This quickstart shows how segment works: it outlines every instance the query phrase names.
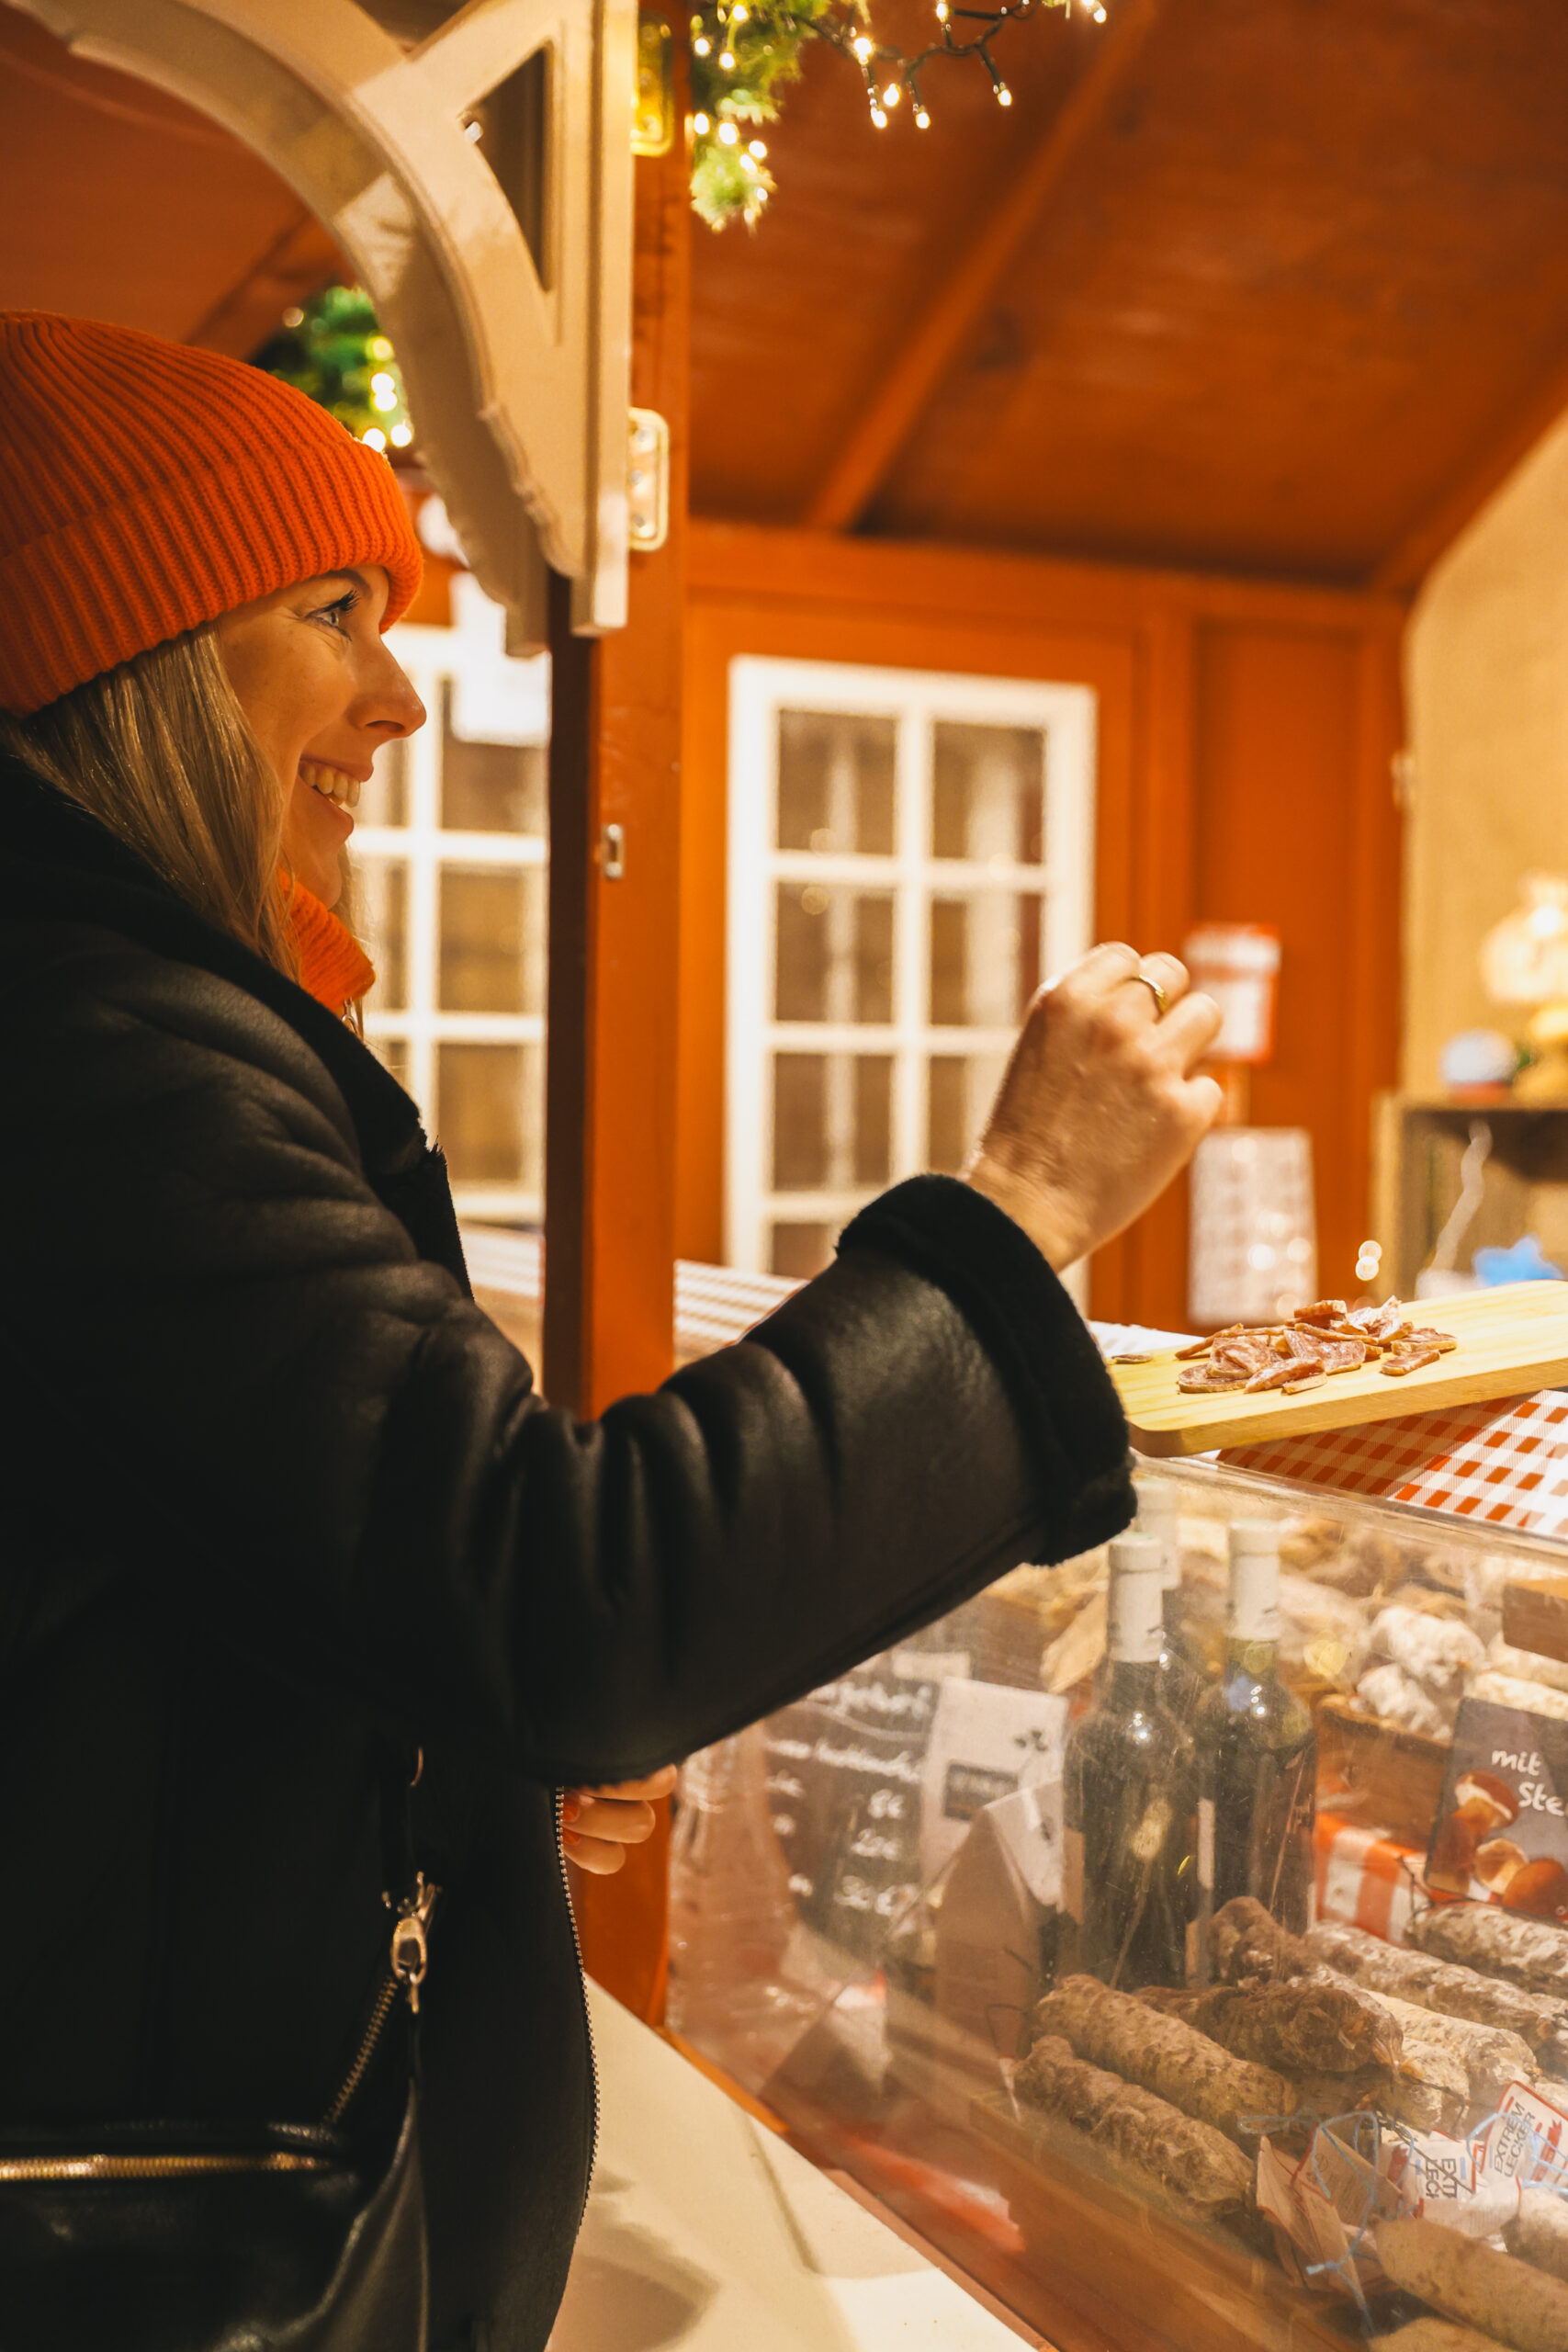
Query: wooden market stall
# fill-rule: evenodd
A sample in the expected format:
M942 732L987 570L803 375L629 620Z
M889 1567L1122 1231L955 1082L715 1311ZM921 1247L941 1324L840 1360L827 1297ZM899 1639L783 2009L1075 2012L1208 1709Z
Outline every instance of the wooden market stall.
M1400 10L1125 0L1108 23L1055 14L1007 34L1008 108L971 67L928 67L929 130L869 128L854 70L818 51L768 136L778 192L757 227L712 233L682 213L679 158L639 161L637 367L673 424L674 531L664 553L631 559L644 674L669 726L686 707L679 909L670 803L656 797L621 885L584 891L602 825L627 821L631 752L611 753L570 882L558 876L553 1013L584 1035L583 921L626 926L646 980L680 927L678 1005L660 1011L639 984L628 1027L603 1010L604 1096L624 1103L627 1134L668 1136L677 1204L605 1220L597 1363L623 1329L627 1352L581 1393L598 1397L657 1367L671 1241L693 1259L723 1256L727 666L737 656L817 658L1093 684L1100 722L1095 927L1177 939L1199 917L1263 921L1281 933L1285 960L1276 1057L1255 1079L1258 1119L1310 1131L1318 1164L1322 1278L1340 1283L1369 1225L1371 1098L1395 1077L1400 1012L1402 650L1404 614L1427 569L1562 406L1568 377L1558 100L1568 67L1561 14L1542 5ZM4 11L7 298L93 309L244 354L286 304L345 267L327 226L247 143L154 86L61 47L94 13L62 6ZM1181 1312L1181 1201L1171 1199L1095 1271L1099 1308L1168 1320ZM575 1216L584 1159L561 1159L565 1099L552 1100L553 1217ZM389 0L377 13L400 39L429 37L451 11ZM565 1307L550 1316L557 1392L578 1385ZM648 747L652 707L612 694L599 707ZM687 563L681 481L689 465L695 529ZM674 771L655 757L644 782L667 797ZM678 1070L678 1108L649 1095ZM206 201L180 201L198 159Z
M931 71L930 131L872 129L853 67L819 50L767 138L777 194L755 232L693 223L683 135L628 170L604 76L636 34L629 7L580 10L583 62L566 133L564 304L537 303L539 259L463 125L530 53L521 6L322 8L342 53L312 50L290 11L253 10L251 61L344 129L334 176L247 107L242 71L180 44L191 16L232 28L245 9L17 0L0 10L0 301L87 311L247 356L288 306L349 273L371 286L430 427L430 469L518 646L553 650L544 1376L552 1398L586 1415L671 1368L674 1259L723 1257L730 664L761 658L1066 684L1093 690L1099 730L1093 920L1099 933L1176 943L1200 918L1269 923L1285 950L1278 1051L1255 1081L1256 1115L1314 1138L1324 1284L1342 1287L1370 1221L1371 1102L1399 1065L1403 827L1411 812L1402 673L1410 604L1437 563L1568 403L1568 18L1555 1L1134 0L1009 29L1007 108L977 71ZM619 1880L581 1889L590 1965L642 2015L659 2013L663 1965L663 1849L656 1844ZM1183 1203L1173 1194L1094 1270L1100 1314L1182 1324ZM670 427L669 536L626 555L622 463L627 396ZM489 211L474 254L455 256L437 232L468 198ZM400 243L368 197L386 171L400 193ZM506 342L531 284L534 342Z

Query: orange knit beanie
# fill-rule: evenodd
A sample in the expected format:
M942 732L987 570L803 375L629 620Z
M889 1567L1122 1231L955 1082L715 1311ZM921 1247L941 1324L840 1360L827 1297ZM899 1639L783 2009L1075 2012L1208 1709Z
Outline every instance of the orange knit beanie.
M251 366L128 329L41 311L0 311L0 707L23 717L138 653L294 582L357 562L385 566L391 586L383 628L397 620L418 589L423 558L390 464L301 393Z

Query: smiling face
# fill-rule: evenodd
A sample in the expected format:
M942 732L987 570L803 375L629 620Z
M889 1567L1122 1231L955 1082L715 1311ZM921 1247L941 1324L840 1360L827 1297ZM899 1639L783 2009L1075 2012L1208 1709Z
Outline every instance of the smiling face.
M378 632L389 594L388 574L379 567L366 565L297 583L222 616L215 629L226 671L255 738L286 788L282 849L299 881L330 908L343 890L342 854L354 828L353 810L378 752L389 741L410 734L425 721L424 707Z

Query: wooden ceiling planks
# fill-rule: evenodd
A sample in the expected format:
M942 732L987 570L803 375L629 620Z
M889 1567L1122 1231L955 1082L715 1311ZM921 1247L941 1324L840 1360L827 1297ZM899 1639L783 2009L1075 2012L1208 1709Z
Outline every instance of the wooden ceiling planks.
M304 209L269 167L214 121L140 80L76 58L36 21L0 6L0 307L59 309L182 339L194 339L242 282L304 227Z
M802 83L785 94L784 119L765 130L780 191L755 232L694 230L694 447L700 512L794 524L809 511L914 322L947 275L963 266L979 225L994 213L1092 53L1100 29L1076 13L1070 22L1054 12L1009 33L998 46L1015 104L999 109L978 65L935 62L924 77L932 128L919 133L902 109L881 134L872 129L859 76L844 59L808 49ZM909 48L930 31L929 7L877 5L876 22Z
M276 330L283 312L332 283L352 284L354 273L330 232L306 207L297 205L296 217L239 281L226 289L187 335L186 341L236 358L249 358Z
M1110 0L1109 25L1047 13L998 41L1015 105L998 109L979 68L935 62L925 78L933 127L872 130L853 69L817 51L769 138L780 194L757 232L694 232L694 494L698 512L746 520L828 522L876 535L1407 590L1568 397L1568 15L1562 0ZM144 84L74 59L30 19L0 6L0 303L69 308L241 351L252 348L282 307L338 273L330 241L265 165L219 127ZM925 0L877 0L877 24L911 47L930 24Z
M806 520L810 527L841 529L857 524L887 474L908 433L1004 280L1049 198L1066 176L1082 145L1100 127L1132 72L1165 0L1121 0L1114 22L983 223L979 233L951 267L929 300L923 303L813 501Z
M1401 550L1432 553L1495 477L1495 452L1568 389L1568 9L1547 0L1169 0L1112 105L1077 147L1042 216L886 467L862 527L884 534L1349 582L1380 576ZM1021 162L1016 119L1051 101L1015 70L1025 51L1061 59L1060 19L1005 34L1007 70L1021 90L1004 152L979 127L957 74L931 89L936 125L964 111L963 137L996 156L995 173L909 184L910 130L854 134L878 159L877 189L864 171L855 248L822 219L824 148L846 203L842 95L814 73L771 143L782 192L756 240L699 241L696 263L694 495L702 511L774 517L791 495L811 514L842 471L856 417L872 415L920 294L984 240ZM858 227L868 198L891 264L870 287ZM1073 67L1080 74L1095 28L1075 26ZM908 206L923 208L928 233L912 236Z

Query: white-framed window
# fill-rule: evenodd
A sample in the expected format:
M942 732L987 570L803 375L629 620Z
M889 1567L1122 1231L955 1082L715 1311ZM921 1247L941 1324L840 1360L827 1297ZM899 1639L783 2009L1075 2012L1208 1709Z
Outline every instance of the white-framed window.
M1092 939L1096 696L1088 686L742 656L730 663L726 1102L726 1255L730 1265L804 1277L829 1261L835 1235L856 1209L889 1183L923 1170L955 1170L981 1125L1023 1012L1039 981L1086 950Z
M383 752L362 796L352 849L357 915L378 973L366 1006L366 1036L414 1098L448 1158L457 1211L466 1217L515 1224L539 1223L543 1198L549 674L547 656L523 662L503 654L503 615L465 573L453 579L454 627L396 626L387 639L427 707L427 726Z

